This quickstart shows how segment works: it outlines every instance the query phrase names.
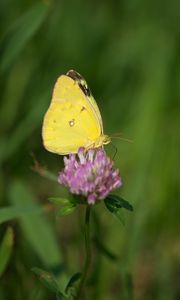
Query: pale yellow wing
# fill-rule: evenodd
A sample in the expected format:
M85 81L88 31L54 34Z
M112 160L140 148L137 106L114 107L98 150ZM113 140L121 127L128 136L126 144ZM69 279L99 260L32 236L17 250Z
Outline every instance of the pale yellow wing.
M93 96L87 83L83 77L77 72L73 70L71 70L66 74L75 80L78 84L81 89L86 97L87 100L91 106L95 113L98 119L99 123L100 123L101 131L103 134L103 124L101 114L99 110L98 106Z
M55 86L51 103L49 108L44 118L42 136L43 134L43 141L45 148L51 152L61 154L76 153L81 146L86 148L95 145L96 141L99 139L102 134L102 128L101 124L99 120L99 116L91 103L88 101L86 96L81 89L77 81L66 75L61 75L58 79Z

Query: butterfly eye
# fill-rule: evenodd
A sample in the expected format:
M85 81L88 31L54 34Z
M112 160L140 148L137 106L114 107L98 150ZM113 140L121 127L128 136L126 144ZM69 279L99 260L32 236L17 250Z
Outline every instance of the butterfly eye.
M71 127L73 127L75 123L75 119L73 119L69 121L70 128Z

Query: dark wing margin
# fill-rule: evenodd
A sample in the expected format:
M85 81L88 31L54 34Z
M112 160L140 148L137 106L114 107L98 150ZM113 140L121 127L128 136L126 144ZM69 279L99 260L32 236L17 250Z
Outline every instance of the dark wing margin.
M80 74L73 70L71 70L66 73L67 76L72 78L73 80L78 81L84 80L85 81L84 79Z
M91 96L91 92L85 80L80 74L73 70L69 70L71 71L68 71L66 75L71 78L78 83L78 84L80 88L84 94L85 96L89 97Z

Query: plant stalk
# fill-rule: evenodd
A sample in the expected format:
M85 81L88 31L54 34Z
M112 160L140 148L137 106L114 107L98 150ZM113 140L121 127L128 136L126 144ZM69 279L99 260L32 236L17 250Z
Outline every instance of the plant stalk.
M82 274L81 280L79 286L79 288L77 294L76 300L80 300L80 298L82 294L83 289L85 285L89 269L91 262L91 253L90 236L90 219L91 205L86 205L85 220L85 249L86 255L83 269Z

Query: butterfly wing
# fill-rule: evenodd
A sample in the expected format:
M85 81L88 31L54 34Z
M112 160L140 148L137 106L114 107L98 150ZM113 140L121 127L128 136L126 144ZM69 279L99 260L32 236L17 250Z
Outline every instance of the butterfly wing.
M51 152L61 154L77 153L79 147L84 147L86 148L92 145L93 146L94 142L101 136L102 132L102 128L101 123L99 120L99 116L91 103L83 92L79 86L78 82L69 76L63 75L58 78L55 86L51 103L49 108L44 118L42 136L43 134L43 141L45 148Z
M83 93L86 97L87 100L91 106L95 113L97 118L98 118L98 121L101 128L101 132L103 133L103 124L101 115L97 104L93 96L87 83L83 77L77 72L73 70L70 70L67 74L67 76L71 77L74 81L76 81Z

